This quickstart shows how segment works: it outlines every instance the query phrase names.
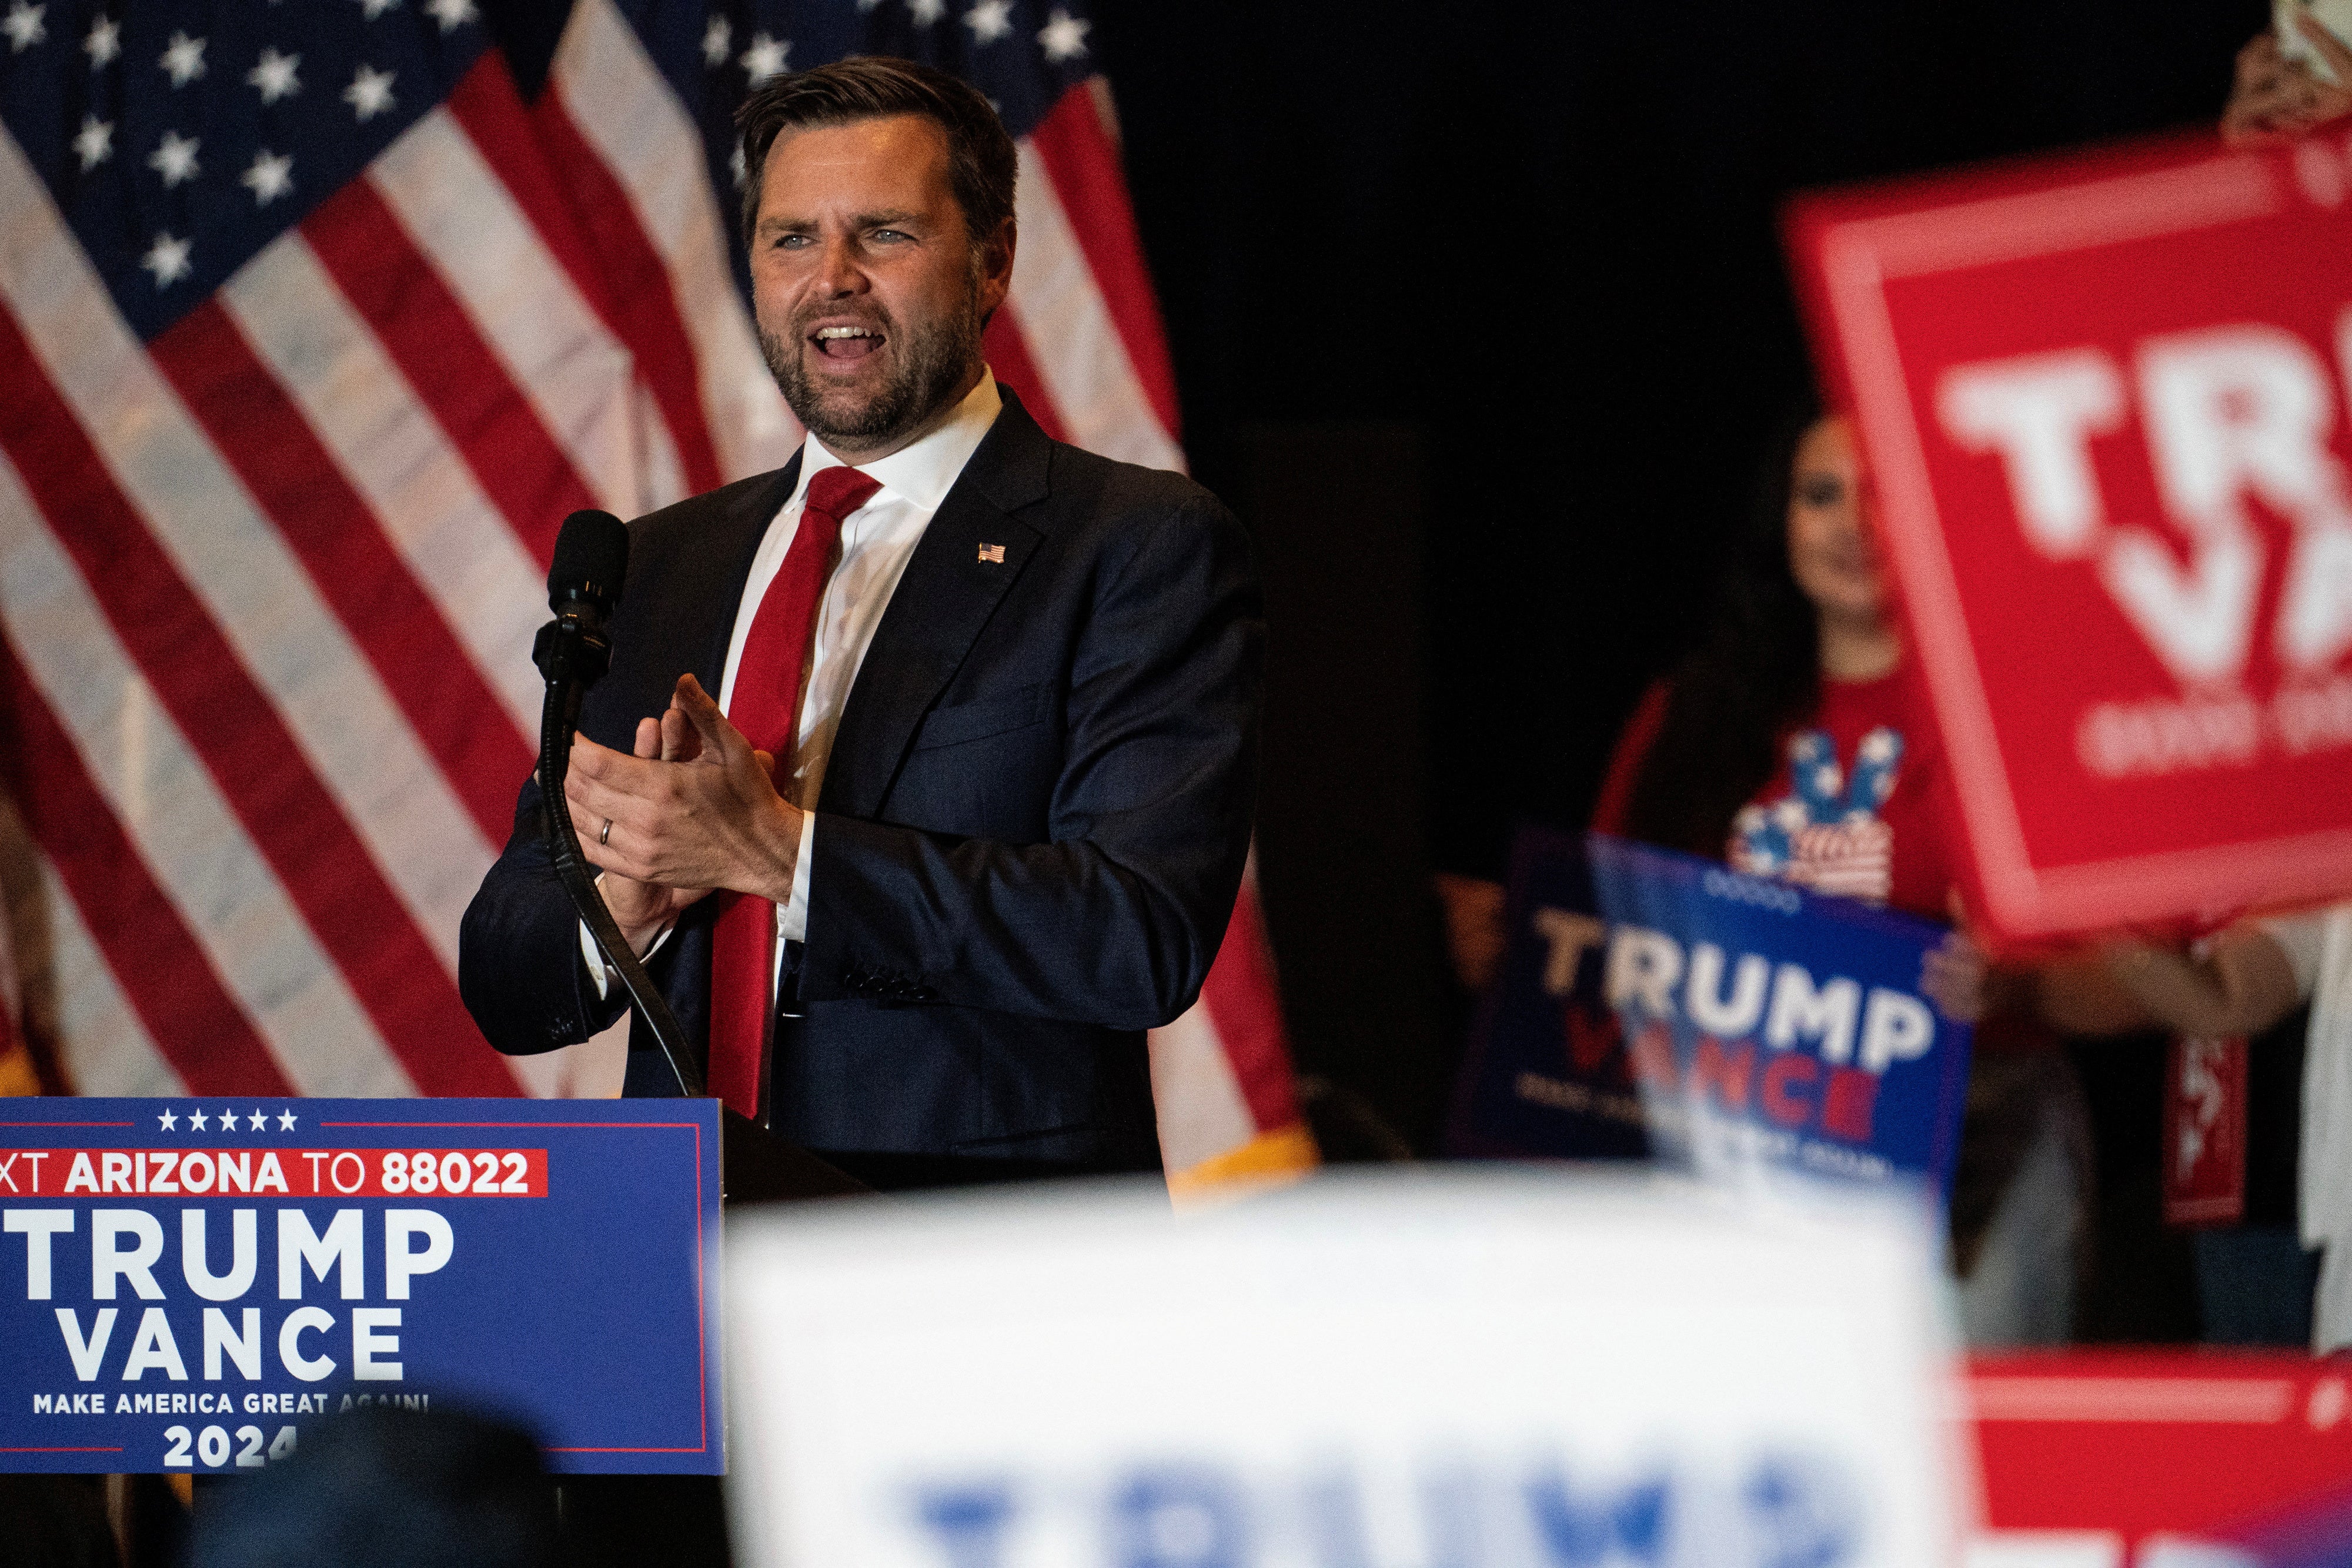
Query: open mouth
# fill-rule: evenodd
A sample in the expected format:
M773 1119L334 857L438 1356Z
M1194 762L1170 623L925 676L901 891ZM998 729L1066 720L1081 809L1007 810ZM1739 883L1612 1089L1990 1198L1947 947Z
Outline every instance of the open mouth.
M859 361L876 351L884 341L883 336L874 329L860 326L827 326L814 330L810 339L819 355L832 361L845 363Z

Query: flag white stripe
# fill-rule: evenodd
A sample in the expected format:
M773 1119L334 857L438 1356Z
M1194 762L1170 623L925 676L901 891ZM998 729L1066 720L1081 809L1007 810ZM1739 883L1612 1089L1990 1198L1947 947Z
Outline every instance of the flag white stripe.
M5 795L0 795L0 894L7 904L0 917L16 952L21 981L20 1013L26 1030L55 1043L67 1081L79 1093L150 1097L184 1092L185 1084L162 1054L117 983L54 865L34 842L26 824Z
M733 479L782 465L797 447L802 435L759 355L755 333L735 283L729 248L731 224L711 190L700 134L610 0L577 0L552 62L551 80L571 119L630 197L640 227L666 265L677 310L694 349L702 402L723 477Z
M529 657L536 629L546 616L543 573L365 322L352 308L298 229L289 231L254 257L220 291L221 303L381 523L384 533L436 605L529 745L535 750L542 686Z
M631 356L603 325L468 136L446 109L437 108L417 121L374 161L364 176L387 201L414 241L446 282L601 506L626 516L642 509L632 465Z
M11 137L0 139L0 294L125 495L261 688L449 974L455 976L458 921L495 852L289 548L215 450L123 321Z
M1150 1064L1163 1163L1171 1173L1180 1173L1250 1143L1259 1132L1207 1008L1197 1003L1171 1023L1150 1032Z
M1156 468L1182 471L1184 458L1151 409L1043 160L1025 139L1019 143L1019 178L1016 212L1019 238L1010 300L1024 343L1070 442L1100 455Z
M619 1098L625 1073L630 1018L626 1013L615 1024L579 1044L506 1060L527 1093L539 1098Z
M0 455L0 622L30 679L56 713L124 831L292 1082L309 1093L408 1094L415 1091L329 956L321 950L285 889L243 831L209 774L115 635L83 579L38 512L14 463Z

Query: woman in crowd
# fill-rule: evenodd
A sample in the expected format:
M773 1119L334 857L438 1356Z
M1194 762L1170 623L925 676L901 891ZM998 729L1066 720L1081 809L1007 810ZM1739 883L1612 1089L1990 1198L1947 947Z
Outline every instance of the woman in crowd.
M1811 411L1790 422L1770 456L1757 517L1727 578L1725 603L1702 643L1648 693L1621 737L1593 820L1597 829L1941 921L1952 913L1956 807L1933 731L1916 692L1853 435L1844 419ZM1950 1012L1981 1014L1952 1209L1952 1241L1969 1338L1977 1344L2059 1343L2067 1337L2086 1227L2090 1164L2088 1129L2080 1088L2053 1034L2028 1013L2034 988L2024 977L1988 971L1964 937L1948 946L1930 983ZM1457 971L1475 990L1491 979L1502 948L1501 889L1447 877L1440 883Z

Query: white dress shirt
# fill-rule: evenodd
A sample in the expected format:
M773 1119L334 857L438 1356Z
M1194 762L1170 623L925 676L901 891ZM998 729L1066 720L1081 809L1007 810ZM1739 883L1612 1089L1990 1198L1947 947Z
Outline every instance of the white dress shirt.
M2304 1248L2323 1249L2319 1280L2314 1295L2313 1354L2325 1355L2352 1345L2352 903L2298 916L2256 922L2280 946L2294 972L2299 999L2310 1001L2302 1089L2299 1223Z
M992 374L986 372L942 425L893 455L858 465L881 486L866 503L843 521L839 556L819 603L809 658L803 675L795 744L789 758L780 758L776 784L783 798L805 812L790 896L777 906L779 965L784 941L804 940L817 802L843 709L872 638L912 554L931 519L1000 413L1003 403ZM816 473L844 463L813 435L804 440L798 482L766 531L753 559L734 619L719 697L722 709L730 709L741 654L760 602L785 559L797 530L810 481ZM601 998L618 982L583 924L581 930L583 956ZM645 950L647 956L667 938L667 926Z

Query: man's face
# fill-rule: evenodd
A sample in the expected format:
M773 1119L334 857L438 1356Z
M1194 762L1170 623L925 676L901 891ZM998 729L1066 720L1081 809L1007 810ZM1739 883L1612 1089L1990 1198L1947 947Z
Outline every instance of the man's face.
M862 461L884 455L918 435L980 378L982 321L1004 299L1011 267L1011 235L976 251L949 180L946 133L927 117L905 115L789 131L773 143L766 159L751 256L756 320L766 360L794 414L840 455Z

